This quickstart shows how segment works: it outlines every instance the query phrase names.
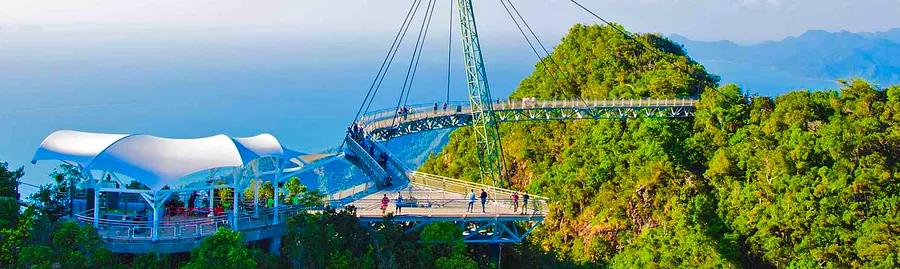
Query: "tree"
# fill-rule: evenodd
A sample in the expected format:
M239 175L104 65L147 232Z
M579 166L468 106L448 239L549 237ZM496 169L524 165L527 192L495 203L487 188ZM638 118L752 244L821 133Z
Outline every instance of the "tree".
M221 228L216 233L209 237L203 239L202 243L191 252L191 260L182 268L189 269L228 268L242 269L245 268L256 268L257 264L250 249L245 246L240 232Z
M339 211L328 209L320 214L302 214L292 217L287 220L288 233L285 239L283 248L292 266L296 268L345 268L351 265L358 268L374 268L373 250L371 246L372 236L365 228L360 225L353 208Z
M466 256L466 246L462 237L462 229L452 223L441 222L426 225L421 234L421 240L425 243L427 256L436 258L434 261L434 267L440 269L477 269L478 265L475 261Z
M4 162L0 162L0 197L11 197L15 199L19 199L18 186L18 182L24 175L24 171L22 167L15 170L8 170L8 163Z
M11 267L18 262L20 255L20 249L26 246L25 242L30 236L32 228L37 217L37 210L33 207L28 207L19 218L14 226L0 228L0 264L4 267Z

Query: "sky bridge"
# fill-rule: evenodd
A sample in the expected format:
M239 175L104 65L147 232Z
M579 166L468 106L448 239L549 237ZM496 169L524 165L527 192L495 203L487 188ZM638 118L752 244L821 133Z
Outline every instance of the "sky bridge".
M429 223L450 222L462 228L463 242L475 244L519 243L545 220L551 201L544 197L504 188L499 124L504 122L553 121L646 118L689 118L694 116L696 100L684 98L587 100L580 99L562 100L499 100L491 97L471 0L456 0L462 39L469 102L446 102L411 106L406 104L413 82L429 20L423 19L415 49L396 107L369 112L369 108L381 84L420 5L413 4L344 139L339 153L306 155L283 147L274 136L263 134L252 137L230 137L222 135L192 139L174 139L143 135L102 134L60 130L47 137L36 152L33 160L59 160L71 165L83 179L81 197L70 193L71 219L96 228L101 238L114 253L168 253L189 251L219 228L241 231L247 241L269 240L273 252L277 253L286 230L284 219L305 212L318 212L327 208L352 207L365 228L377 229L379 223L390 221L406 227L406 233L414 233ZM481 184L415 171L389 151L382 143L418 132L472 126L479 159L480 180L491 184ZM297 181L293 177L344 157L367 176L368 182L327 194L323 206L298 203ZM546 59L538 54L539 62L547 68L544 59L554 60L545 49ZM434 11L432 0L424 16L428 19ZM272 194L261 194L261 185L270 186ZM487 199L471 198L484 192ZM451 85L448 71L448 98Z
M492 103L493 112L500 122L544 121L562 121L588 119L662 118L684 118L693 117L696 100L687 98L669 98L665 99L600 99L584 100L580 99L562 100L498 100ZM364 130L374 141L383 141L405 135L426 131L469 126L473 124L471 104L463 102L453 102L451 103L414 105L405 108L402 114L396 109L381 110L366 114L357 121L357 125L364 126Z
M447 107L430 105L412 106L403 111L384 110L366 114L357 123L357 129L345 136L343 152L329 155L303 155L282 147L274 137L267 135L245 138L214 137L195 139L177 140L141 135L113 135L66 131L57 132L48 137L35 155L35 160L61 160L75 166L87 179L79 196L72 205L80 208L71 217L79 222L96 227L102 238L115 253L187 252L221 227L242 231L247 241L270 240L277 243L285 232L284 219L302 212L319 212L323 207L306 207L280 201L291 195L284 187L289 178L344 157L361 170L371 181L329 194L326 203L330 207L354 206L362 226L373 227L385 220L404 224L410 234L432 222L450 222L461 226L465 243L519 243L545 220L549 199L530 193L527 202L522 192L419 172L408 167L382 144L387 140L424 131L472 125L471 108L461 103L450 103ZM501 120L511 122L561 120L637 118L681 118L693 116L694 99L641 99L622 100L501 101L492 104ZM259 187L251 177L270 182L275 189L273 202L260 201ZM483 206L479 198L470 207L469 192L479 195L482 190L489 195ZM143 184L144 188L127 188L129 178ZM182 206L172 206L167 203L173 199L187 202ZM381 201L386 196L390 202L383 211ZM404 197L398 211L396 200L398 196ZM242 195L249 187L255 187L250 195ZM520 197L513 201L514 193ZM231 194L221 194L228 189Z

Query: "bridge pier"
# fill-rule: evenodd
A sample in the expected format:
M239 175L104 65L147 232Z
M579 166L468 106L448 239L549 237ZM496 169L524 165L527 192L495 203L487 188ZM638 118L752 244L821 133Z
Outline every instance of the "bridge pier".
M282 243L282 237L278 236L276 236L271 239L269 243L269 251L271 255L280 256L280 250Z

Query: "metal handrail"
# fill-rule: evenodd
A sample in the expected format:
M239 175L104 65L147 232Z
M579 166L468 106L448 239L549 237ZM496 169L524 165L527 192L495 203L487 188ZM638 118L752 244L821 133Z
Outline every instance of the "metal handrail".
M450 189L444 188L442 189L452 192L462 194L466 194L467 190L478 189L492 190L493 192L510 196L514 193L522 193L517 191L496 187L489 185L456 179L448 177L416 171L411 171L409 174L412 182L428 186L442 188L440 187L450 186ZM529 194L531 199L549 200L549 198L533 194ZM455 186L462 186L466 189L457 192L458 188L451 188Z
M360 145L353 139L348 135L345 140L346 140L349 149L357 156L375 173L377 177L383 179L388 174L375 159Z
M226 227L233 228L234 222L233 213L220 216L199 218L190 220L168 221L161 221L157 223L157 240L175 240L200 238L212 234L220 227ZM127 221L108 219L98 219L98 230L104 240L125 240L129 241L142 240L152 240L153 223L149 221ZM251 230L271 226L271 222L266 220L276 212L275 208L266 208L259 211L260 218L251 212L239 212L237 220L239 230ZM302 211L313 209L321 210L317 207L306 207L297 205L279 206L277 211L279 216L286 217L294 215ZM75 215L77 221L90 225L93 224L92 209Z
M694 106L697 100L690 98L642 98L638 99L585 99L581 100L577 99L561 100L542 100L528 101L527 99L515 100L507 99L492 103L492 109L497 110L521 109L534 108L545 108L549 107L556 108L566 107L579 108L610 107L643 107L647 106L662 107L671 107ZM455 101L448 104L448 108L444 110L441 106L436 110L433 109L433 104L418 104L407 106L408 112L405 117L397 112L395 108L390 108L378 110L366 114L358 121L365 124L393 118L408 119L416 115L427 115L460 114L460 112L456 112L456 107L461 106L462 112L470 112L471 108L468 102L460 101Z
M471 201L465 198L451 199L438 199L420 198L413 196L406 196L401 206L407 210L418 209L418 211L408 212L401 214L405 216L420 215L435 215L446 214L457 215L461 213L496 215L512 215L516 214L532 216L541 216L546 214L547 206L546 200L537 199L529 200L527 204L521 199L517 201L510 199L492 199L486 200L486 205L490 205L490 208L486 207L484 213L481 212L481 199L476 199L473 204L475 210L471 212L467 212L467 207ZM381 199L361 199L353 202L352 204L357 210L357 215L366 216L368 212L379 212L382 205ZM392 196L387 206L385 212L395 213L396 205L396 200ZM516 205L515 209L512 205Z

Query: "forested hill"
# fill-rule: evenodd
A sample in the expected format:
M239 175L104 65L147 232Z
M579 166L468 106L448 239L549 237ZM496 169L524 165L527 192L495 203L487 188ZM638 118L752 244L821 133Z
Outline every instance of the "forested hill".
M547 60L536 65L534 73L523 80L511 98L532 97L543 99L566 97L659 97L688 96L703 91L695 119L644 119L502 124L501 133L506 164L513 187L552 198L549 217L526 245L516 246L504 263L512 268L594 267L605 266L624 268L656 266L777 267L898 267L900 243L900 183L900 86L880 90L861 80L846 81L842 90L815 92L797 91L776 98L760 97L745 104L737 86L717 86L716 78L686 56L680 46L655 34L637 37L665 53L661 55L645 50L610 27L575 25ZM448 145L421 168L427 172L477 181L478 171L474 140L467 127L452 132Z

